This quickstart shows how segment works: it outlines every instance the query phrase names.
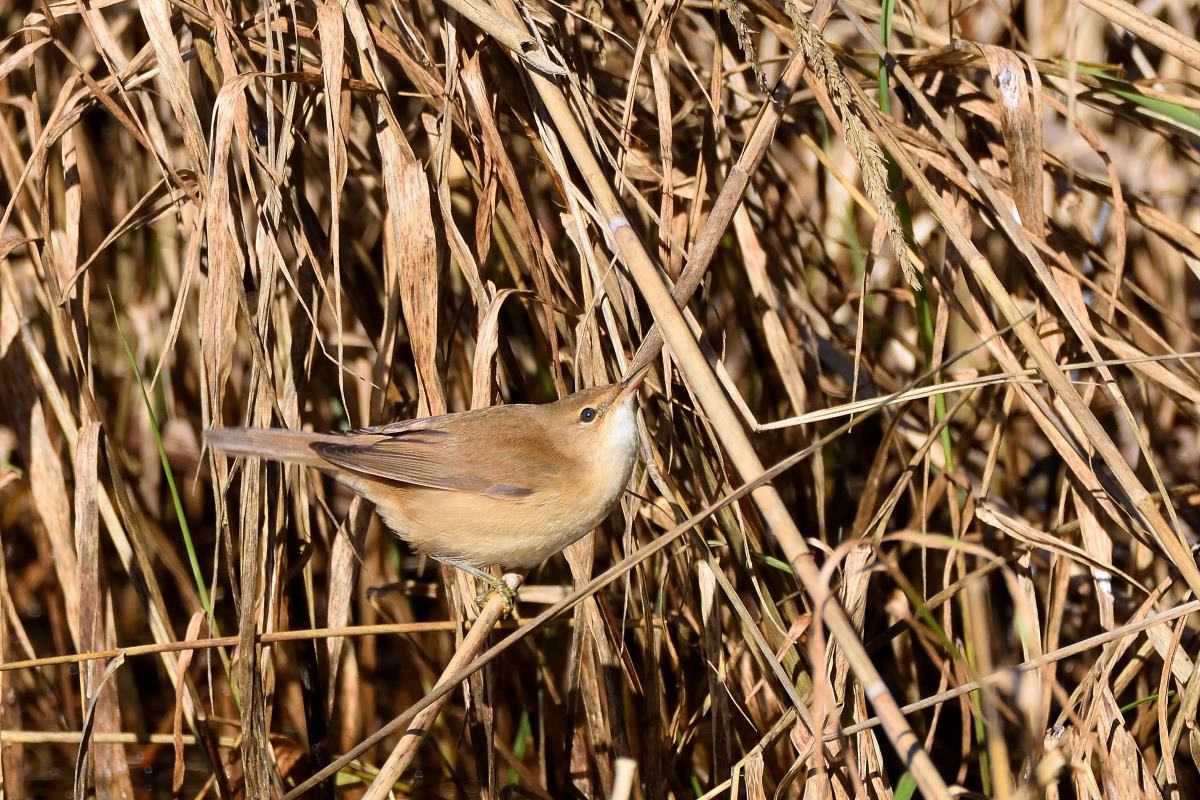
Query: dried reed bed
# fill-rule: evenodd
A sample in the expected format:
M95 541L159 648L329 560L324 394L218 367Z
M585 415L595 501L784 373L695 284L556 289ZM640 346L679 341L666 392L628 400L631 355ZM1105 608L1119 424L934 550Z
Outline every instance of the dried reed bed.
M865 797L949 796L958 787L996 797L1183 797L1199 789L1195 650L1200 574L1191 550L1200 531L1200 235L1200 47L1194 3L1030 0L1014 15L988 4L608 3L229 4L106 0L6 6L0 49L0 775L6 795L186 796ZM319 475L211 458L198 443L214 423L337 429L506 401L542 401L623 375L636 360L657 365L643 400L643 461L626 502L605 528L527 577L515 622L470 602L474 587L417 559L383 531L368 508Z

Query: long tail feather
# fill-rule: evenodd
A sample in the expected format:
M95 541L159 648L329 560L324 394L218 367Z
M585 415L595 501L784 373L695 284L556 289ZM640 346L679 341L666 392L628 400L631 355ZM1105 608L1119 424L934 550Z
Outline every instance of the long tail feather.
M329 463L316 454L309 446L315 443L339 441L342 437L332 434L321 434L283 429L217 428L205 432L204 439L208 446L227 455L255 457L319 467L329 467Z

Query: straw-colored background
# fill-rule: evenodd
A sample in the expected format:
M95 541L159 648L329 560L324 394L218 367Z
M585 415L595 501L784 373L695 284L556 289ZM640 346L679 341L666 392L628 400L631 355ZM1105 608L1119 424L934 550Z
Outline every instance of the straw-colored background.
M995 797L1185 797L1200 788L1195 606L1200 577L1191 548L1200 533L1200 163L1200 12L1187 0L868 5L618 0L289 4L105 0L7 4L0 13L0 655L0 773L4 796L284 796L344 753L348 762L309 796L718 797L948 797L954 785ZM622 507L597 534L526 577L516 620L496 624L496 602L465 635L475 588L412 555L347 491L316 473L213 458L200 447L207 426L249 424L330 430L504 402L541 402L622 376L638 350L656 366L642 395L643 457ZM441 674L458 672L423 718L386 723L424 703ZM476 658L517 629L522 637L479 672Z

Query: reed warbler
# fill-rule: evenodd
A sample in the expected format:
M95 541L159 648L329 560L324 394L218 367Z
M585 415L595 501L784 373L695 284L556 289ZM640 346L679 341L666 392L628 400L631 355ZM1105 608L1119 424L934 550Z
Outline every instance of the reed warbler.
M473 574L504 595L510 610L513 598L507 584L482 569L491 566L523 571L540 564L599 525L619 502L635 464L637 437L633 401L648 366L619 383L583 390L546 405L512 404L398 422L342 433L317 433L280 429L220 428L206 432L205 443L226 454L269 459L320 468L374 504L384 523L419 552Z

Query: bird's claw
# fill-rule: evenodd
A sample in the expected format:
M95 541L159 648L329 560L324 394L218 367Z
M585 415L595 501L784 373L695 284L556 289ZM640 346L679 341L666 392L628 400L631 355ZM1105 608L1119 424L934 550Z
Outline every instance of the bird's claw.
M481 608L495 595L499 595L504 603L504 609L500 619L506 619L511 616L515 608L516 593L508 583L502 579L494 579L489 582L489 588L474 598L476 603Z

